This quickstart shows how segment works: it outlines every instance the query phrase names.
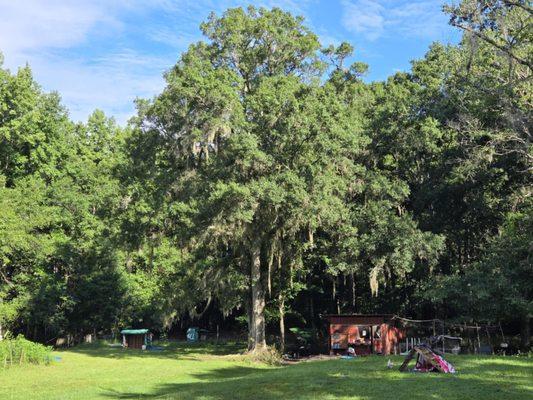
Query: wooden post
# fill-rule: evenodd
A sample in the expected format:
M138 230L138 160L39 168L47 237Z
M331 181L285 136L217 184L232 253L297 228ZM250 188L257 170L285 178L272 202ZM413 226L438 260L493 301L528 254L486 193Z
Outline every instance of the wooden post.
M442 352L444 355L445 351L444 341L445 329L445 324L443 320L442 325Z
M471 340L469 331L467 330L467 326L465 321L464 323L464 332L465 334L468 333L468 351L470 351L471 345Z
M476 324L476 331L477 335L478 345L477 353L479 353L480 347L480 343L479 328L477 322Z
M331 325L331 321L328 320L328 335L329 337L328 342L329 354L332 355L333 355L333 351L332 342L333 342Z
M373 342L374 332L374 327L372 326L370 326L370 338L371 338L370 342L371 350L371 354L374 354L374 347ZM353 275L352 276L353 278Z
M489 345L491 348L491 353L494 354L494 347L493 347L490 335L488 328L488 326L485 326L487 335L487 340L488 338Z
M500 345L500 348L504 348L502 347L504 343L506 343L504 334L503 330L501 326L501 322L499 322L499 326L502 338L502 341ZM503 354L505 357L506 353L506 350L503 350ZM507 348L506 346L505 348Z

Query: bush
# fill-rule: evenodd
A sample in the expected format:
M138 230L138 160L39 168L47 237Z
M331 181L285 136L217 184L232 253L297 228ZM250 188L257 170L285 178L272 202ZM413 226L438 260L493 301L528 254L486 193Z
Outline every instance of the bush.
M32 342L20 335L13 339L7 339L0 341L0 367L5 368L12 365L23 364L48 364L51 359L51 354L52 348L41 344Z

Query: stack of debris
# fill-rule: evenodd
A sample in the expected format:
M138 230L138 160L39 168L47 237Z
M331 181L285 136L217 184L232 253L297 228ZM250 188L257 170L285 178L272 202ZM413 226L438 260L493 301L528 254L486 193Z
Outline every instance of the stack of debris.
M416 354L416 363L414 369L411 371L420 372L432 372L451 373L455 373L455 370L452 364L445 360L442 354L437 354L438 352L427 345L421 344L413 347L409 352L400 368L400 371L406 371L410 361L414 359Z

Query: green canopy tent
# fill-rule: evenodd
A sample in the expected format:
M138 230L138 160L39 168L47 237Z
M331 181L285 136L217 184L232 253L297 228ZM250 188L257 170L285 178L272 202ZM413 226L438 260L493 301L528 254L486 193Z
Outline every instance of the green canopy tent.
M148 329L126 329L121 331L122 337L122 343L123 347L128 348L144 349L148 348L151 344L151 334Z

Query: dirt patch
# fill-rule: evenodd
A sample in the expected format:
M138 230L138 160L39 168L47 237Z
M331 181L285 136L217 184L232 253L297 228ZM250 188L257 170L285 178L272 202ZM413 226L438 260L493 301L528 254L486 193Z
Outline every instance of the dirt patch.
M290 358L283 358L282 363L284 365L291 365L300 363L305 362L319 361L336 359L340 359L342 357L338 355L311 355L313 356L301 357L296 359Z

